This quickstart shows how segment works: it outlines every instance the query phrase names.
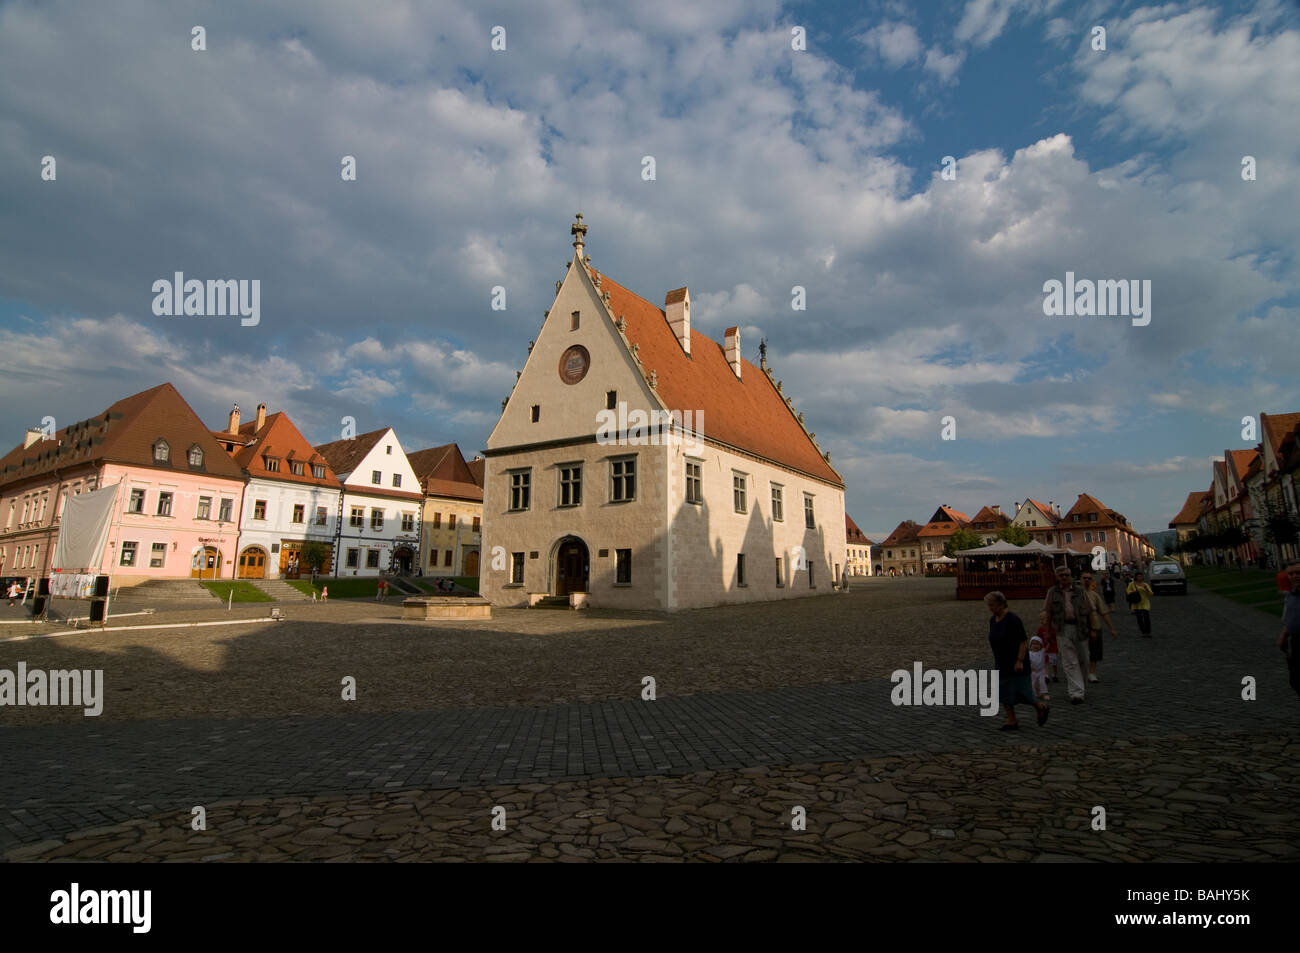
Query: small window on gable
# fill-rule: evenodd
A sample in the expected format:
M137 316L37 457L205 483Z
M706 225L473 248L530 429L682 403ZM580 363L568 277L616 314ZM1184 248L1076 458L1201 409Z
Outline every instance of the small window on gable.
M204 457L202 449L196 444L191 447L188 454L189 466L197 468L203 466Z
M170 450L168 442L163 439L158 439L153 446L153 456L155 462L165 463L169 462L170 456Z
M534 404L531 408L531 422L539 422L540 418L540 405Z
M614 389L607 392L607 409L612 410L616 409L617 403L617 393Z
M580 311L573 311L571 314L571 330L578 330L580 326Z

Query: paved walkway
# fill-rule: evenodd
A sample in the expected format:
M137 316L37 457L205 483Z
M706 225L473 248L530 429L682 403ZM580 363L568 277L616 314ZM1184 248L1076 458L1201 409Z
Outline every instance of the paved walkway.
M401 712L370 715L130 722L7 728L0 735L0 849L155 813L240 797L454 788L600 777L646 776L876 757L921 752L986 752L1018 743L1051 743L1225 732L1271 735L1294 724L1298 701L1286 682L1283 660L1272 643L1273 620L1217 597L1193 591L1192 596L1158 601L1156 639L1139 639L1131 618L1122 619L1123 639L1108 643L1102 683L1090 686L1086 705L1066 705L1062 682L1048 727L1039 730L1026 715L1020 733L999 733L1000 717L981 717L973 707L894 707L888 679L763 691L522 708ZM1241 700L1241 678L1249 674L1258 680L1258 702Z

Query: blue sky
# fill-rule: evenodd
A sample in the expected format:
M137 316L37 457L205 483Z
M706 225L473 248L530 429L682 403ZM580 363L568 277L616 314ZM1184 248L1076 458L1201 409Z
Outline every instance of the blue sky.
M1300 153L1300 27L1293 2L1154 4L1020 0L844 4L725 1L608 6L565 0L487 6L375 1L360 20L353 2L116 3L110 11L75 3L0 2L0 388L11 445L44 416L76 421L133 392L169 379L214 427L234 402L286 410L314 442L337 439L343 415L365 430L392 424L408 450L455 440L469 456L483 446L569 255L572 213L583 210L593 264L651 301L688 284L697 328L716 338L736 323L749 359L766 336L771 364L848 483L848 510L873 538L946 502L967 512L1032 496L1069 506L1081 491L1097 496L1145 531L1163 529L1188 492L1209 485L1211 456L1240 446L1243 415L1300 410L1294 370ZM262 322L153 316L151 282L175 273L261 280ZM1153 320L1043 316L1043 282L1065 276L1152 281ZM357 157L357 181L340 181L341 156ZM791 311L791 286L807 288L808 310ZM490 288L507 288L507 310L490 310ZM957 418L957 440L939 440L943 416ZM207 51L191 50L193 25L205 26ZM57 158L57 180L40 178L44 155ZM641 180L642 156L656 157L656 180ZM944 155L957 159L957 179L939 177ZM507 50L490 49L495 25L506 27ZM792 27L806 28L807 49L791 50ZM1241 179L1244 155L1256 157L1257 179ZM1090 48L1097 25L1106 28L1106 50Z

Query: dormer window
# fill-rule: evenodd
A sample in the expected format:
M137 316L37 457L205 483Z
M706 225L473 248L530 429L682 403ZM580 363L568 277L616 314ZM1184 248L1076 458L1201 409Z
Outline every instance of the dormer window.
M169 463L170 459L170 447L166 440L160 439L153 444L153 458L156 463Z
M203 466L204 458L203 450L197 445L193 445L189 451L188 456L189 466L196 468L200 468Z
M279 458L268 456L263 457L265 469L269 472L279 472L280 468L280 462Z

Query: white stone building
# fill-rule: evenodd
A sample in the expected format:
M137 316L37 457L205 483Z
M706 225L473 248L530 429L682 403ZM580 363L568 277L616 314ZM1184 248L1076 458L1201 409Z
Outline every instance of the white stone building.
M524 605L532 594L584 594L594 606L664 610L828 594L838 582L847 553L843 483L761 360L758 368L741 357L739 331L730 327L721 345L691 328L689 290L670 291L662 310L592 269L583 256L586 227L580 219L573 227L575 253L485 451L481 592L498 605Z
M420 483L391 427L316 447L343 484L343 499L335 546L335 576L377 576L382 572L414 573L419 567L420 525L424 496Z

